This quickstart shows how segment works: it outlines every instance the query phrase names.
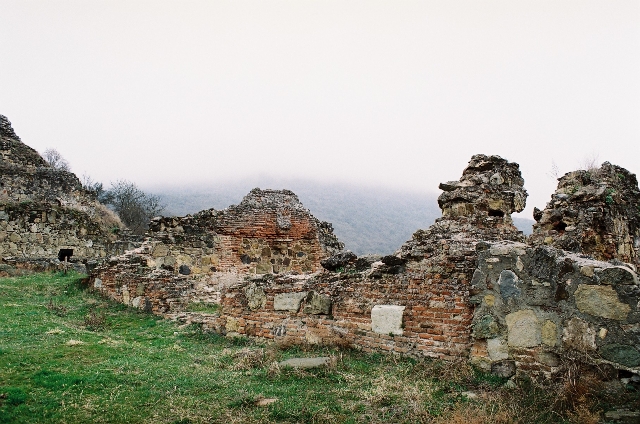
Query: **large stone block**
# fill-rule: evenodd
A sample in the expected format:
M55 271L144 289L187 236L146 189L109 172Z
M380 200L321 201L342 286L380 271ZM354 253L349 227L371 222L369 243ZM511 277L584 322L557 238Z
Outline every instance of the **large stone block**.
M249 308L249 309L254 310L263 308L266 304L266 295L264 291L261 287L257 287L254 283L245 288L245 294Z
M533 347L541 344L541 332L540 323L534 311L526 309L528 310L522 310L509 314L505 317L508 329L508 345L516 347Z
M278 311L283 311L296 312L300 309L301 301L307 296L308 292L298 292L294 293L283 293L275 295L274 300L274 309Z
M228 316L226 321L225 330L229 333L238 332L240 328L240 323L236 318Z
M316 357L314 358L291 358L281 362L278 365L283 368L287 367L307 369L312 368L317 368L326 366L330 363L331 357Z
M389 305L375 305L371 311L372 327L372 331L381 334L387 334L402 335L403 333L402 323L403 313L405 306Z
M491 364L491 373L500 377L508 378L512 376L516 373L516 366L514 361L510 360L505 360L497 362Z
M542 324L541 331L541 339L543 344L550 346L555 346L557 343L558 335L557 326L553 321L547 320Z
M621 320L625 320L631 309L630 306L619 301L618 295L614 288L610 286L589 285L583 284L576 289L575 295L576 305L581 312L609 319Z
M617 344L610 344L600 348L600 353L602 357L610 361L618 363L628 367L635 367L640 365L640 352L635 348L633 346Z
M312 314L316 315L320 314L324 314L326 315L331 314L331 308L332 304L331 299L327 296L322 295L313 291L312 291L307 294L305 307L303 308L303 312L307 314Z
M500 327L493 316L488 314L483 316L479 319L474 322L472 326L472 333L474 338L481 339L487 339L495 337L500 335L501 331Z
M492 361L498 361L508 359L509 356L508 351L508 346L502 338L487 339L487 351L489 356Z
M521 292L520 288L516 287L519 280L517 276L513 271L507 270L503 270L500 275L498 282L500 293L503 299L507 299L511 297L516 297L520 296Z
M638 285L638 280L636 274L628 268L621 266L617 266L615 267L605 268L597 272L597 276L602 284L619 285Z
M167 256L169 252L169 248L164 244L163 243L159 243L153 248L152 255L154 257L160 257Z
M591 351L596 348L595 339L596 331L583 320L574 316L564 324L563 335L563 344L565 349L572 349L580 351Z
M129 305L130 303L130 293L127 285L123 285L122 288L122 296L123 302L125 305Z

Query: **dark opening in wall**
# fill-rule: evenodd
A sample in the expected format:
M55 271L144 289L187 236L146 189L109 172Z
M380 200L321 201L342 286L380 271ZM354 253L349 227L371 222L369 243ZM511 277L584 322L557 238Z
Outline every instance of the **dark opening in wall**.
M500 210L489 209L488 215L490 216L497 217L504 217L504 212Z
M73 254L73 249L60 249L58 254L58 258L62 263L66 259L68 262Z
M565 231L565 230L567 226L566 222L560 221L553 224L554 225L554 229L558 231L558 232Z

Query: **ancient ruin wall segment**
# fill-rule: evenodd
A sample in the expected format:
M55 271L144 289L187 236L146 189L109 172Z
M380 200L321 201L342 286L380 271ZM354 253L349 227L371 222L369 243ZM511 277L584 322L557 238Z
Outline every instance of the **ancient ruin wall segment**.
M475 155L459 180L439 185L443 192L438 201L444 213L430 228L419 230L395 254L384 257L358 257L342 250L329 225L315 220L291 192L254 189L240 204L221 211L209 210L185 218L158 218L152 222L149 240L141 248L114 259L94 276L93 286L120 301L234 337L242 335L298 343L350 345L368 351L394 352L414 356L432 356L446 359L469 358L478 365L505 376L520 372L549 375L558 370L564 353L574 350L620 368L640 371L640 339L636 333L640 321L638 281L634 265L624 262L637 257L637 183L632 173L615 171L617 180L600 178L598 192L606 193L596 201L577 190L565 196L554 195L543 216L530 240L513 226L510 214L524 209L527 195L518 165L497 156ZM581 242L570 252L556 248L570 236L591 231L601 240L626 240L623 248L608 249L612 263L580 256ZM186 313L190 302L221 304L219 314ZM553 226L558 216L581 231ZM560 181L559 192L566 189L566 178ZM611 222L615 225L590 225L595 222ZM599 219L581 220L587 213ZM601 175L610 173L607 163ZM158 265L169 260L171 266Z
M49 262L61 248L72 249L81 263L103 259L90 278L91 287L122 303L185 322L193 322L230 337L247 336L298 343L349 345L360 349L448 359L468 358L479 366L506 377L516 372L550 375L559 370L566 355L578 353L588 360L640 373L640 292L637 271L640 242L640 192L635 174L606 162L600 168L571 172L559 179L558 188L544 210L535 209L534 235L527 238L513 226L510 214L524 210L527 194L518 165L498 156L474 155L459 180L440 184L442 217L427 229L418 230L394 255L358 257L344 250L329 224L315 219L290 190L252 190L239 204L220 211L212 209L183 217L154 217L144 244L109 258L113 241L99 206L83 188L74 174L50 168L35 151L22 143L4 116L0 116L1 189L0 194L0 248L4 267ZM192 304L220 304L219 313L187 312Z
M73 173L51 167L35 150L23 143L15 133L7 118L0 114L0 259L0 274L6 274L8 269L23 268L43 270L55 268L60 264L59 259L65 257L72 260L79 270L85 270L85 262L95 259L104 258L113 253L120 252L126 244L115 242L115 236L109 231L115 227L123 228L120 220L103 205L99 204L82 186L79 180Z

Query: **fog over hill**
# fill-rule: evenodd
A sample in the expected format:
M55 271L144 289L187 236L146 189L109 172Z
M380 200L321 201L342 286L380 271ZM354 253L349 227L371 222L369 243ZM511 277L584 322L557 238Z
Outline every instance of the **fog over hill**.
M154 194L159 195L166 206L165 215L173 215L182 216L210 208L223 209L233 204L238 204L252 188L288 189L294 192L315 217L333 224L335 234L345 243L345 248L359 255L371 253L382 254L391 254L408 240L416 230L426 228L442 215L437 203L437 193L414 192L330 183L323 183L299 180L283 180L261 179L222 184L206 184L183 187L166 187L150 189ZM533 221L513 216L515 225L526 234L530 234Z

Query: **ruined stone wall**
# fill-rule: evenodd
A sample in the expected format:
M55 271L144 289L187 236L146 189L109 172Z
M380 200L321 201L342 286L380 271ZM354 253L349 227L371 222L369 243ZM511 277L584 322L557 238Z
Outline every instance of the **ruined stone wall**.
M327 271L308 277L286 277L241 282L223 289L221 293L222 312L220 318L208 323L215 331L244 334L272 339L286 339L301 343L341 343L359 347L366 351L390 351L417 356L433 356L448 359L467 357L471 346L469 330L473 309L468 300L471 277L477 262L475 246L478 240L523 240L523 235L511 224L510 213L523 207L526 195L517 165L496 156L475 155L471 160L460 181L445 183L448 189L439 200L441 207L448 212L427 230L420 230L396 253L371 264L371 259L344 254L323 263ZM500 210L500 214L492 213L489 207L461 207L462 199L476 199L477 205L487 203ZM314 308L319 303L324 308Z
M169 286L189 284L192 288L182 302L167 302L153 294L147 297L154 311L165 313L179 309L189 302L217 303L221 301L220 292L226 286L235 284L251 275L315 272L321 269L320 261L339 251L343 246L333 234L331 225L317 220L302 205L294 193L286 191L253 189L240 204L221 211L207 210L184 217L158 217L151 220L148 238L136 252L118 257L96 270L101 290L121 301L124 287L136 286L139 280L153 280L161 274Z
M151 224L151 238L137 254L114 258L113 264L99 271L93 285L118 300L131 299L131 287L140 287L137 305L150 304L152 309L188 320L198 319L204 326L225 334L238 334L305 343L344 343L370 350L392 351L419 356L436 356L444 358L467 357L471 344L469 328L474 310L468 300L471 277L477 263L475 244L480 240L523 240L523 236L511 223L510 214L524 207L525 194L517 165L496 156L475 155L460 182L445 184L458 188L444 192L439 201L444 210L451 210L464 197L491 204L499 213L489 207L459 208L456 214L448 213L427 230L421 230L395 254L382 258L358 258L346 252L321 262L327 271L318 272L320 259L336 251L339 245L327 228L306 217L291 192L252 191L238 207L231 207L226 212L204 211L191 217L157 219ZM153 298L162 291L147 292L141 281L158 281L149 276L162 270L179 274L181 270L195 273L189 276L192 285L184 289L182 302ZM186 303L203 300L203 296L222 305L220 316L207 317L181 312ZM321 245L327 246L324 256L315 255ZM168 281L166 289L173 294L174 282ZM185 287L181 276L174 286ZM317 244L316 239L330 241ZM298 274L303 271L317 271L313 273Z
M636 176L625 169L606 162L599 168L588 171L581 170L568 173L559 179L558 187L544 210L534 210L534 216L537 222L530 241L535 245L548 245L573 252L581 252L600 260L616 259L636 266L640 265L638 253L640 246L640 193Z
M114 256L106 263L96 269L92 278L92 287L116 301L157 314L161 314L183 309L194 297L194 280L184 275L177 274L161 268L150 268L145 258L149 257L149 243L130 250L119 256Z
M640 372L640 289L637 276L632 267L617 265L546 246L531 247L523 243L479 243L479 263L473 277L471 302L476 305L473 321L472 332L475 341L472 358L478 364L499 373L513 374L517 368L530 374L550 375L560 367L564 358L573 354L589 362L610 364L618 368Z
M429 229L419 230L392 256L359 258L350 252L337 252L341 247L328 226L307 216L293 193L253 190L240 205L221 211L211 210L183 218L160 218L153 220L149 239L141 248L110 260L93 278L92 285L118 301L231 336L244 335L285 342L348 345L368 351L394 352L418 357L467 358L498 375L511 376L518 370L527 374L549 376L560 369L568 357L640 373L640 287L636 273L638 189L634 174L605 163L592 182L565 194L571 180L586 178L583 171L566 175L545 211L536 211L536 232L529 241L512 224L511 213L523 210L527 194L517 165L496 156L474 155L459 181L440 184L443 193L438 200L444 214ZM188 312L191 303L210 303L222 306L217 314Z
M449 359L466 355L469 340L465 330L470 323L471 312L466 301L465 280L436 273L446 270L434 270L417 261L405 262L397 257L386 257L363 270L358 269L365 264L349 263L336 272L327 271L311 275L297 275L267 276L240 282L223 289L221 295L222 312L219 318L208 323L211 328L224 334L232 333L300 343L323 344L340 344L360 347L366 351L382 350L415 355L437 356Z
M36 151L19 140L6 117L0 115L0 259L0 273L14 267L41 270L56 268L59 263L59 254L62 248L73 251L72 262L84 262L122 252L129 244L115 243L115 236L110 230L115 227L122 228L122 223L113 213L93 199L90 193L84 190L78 178L72 173L50 167Z

